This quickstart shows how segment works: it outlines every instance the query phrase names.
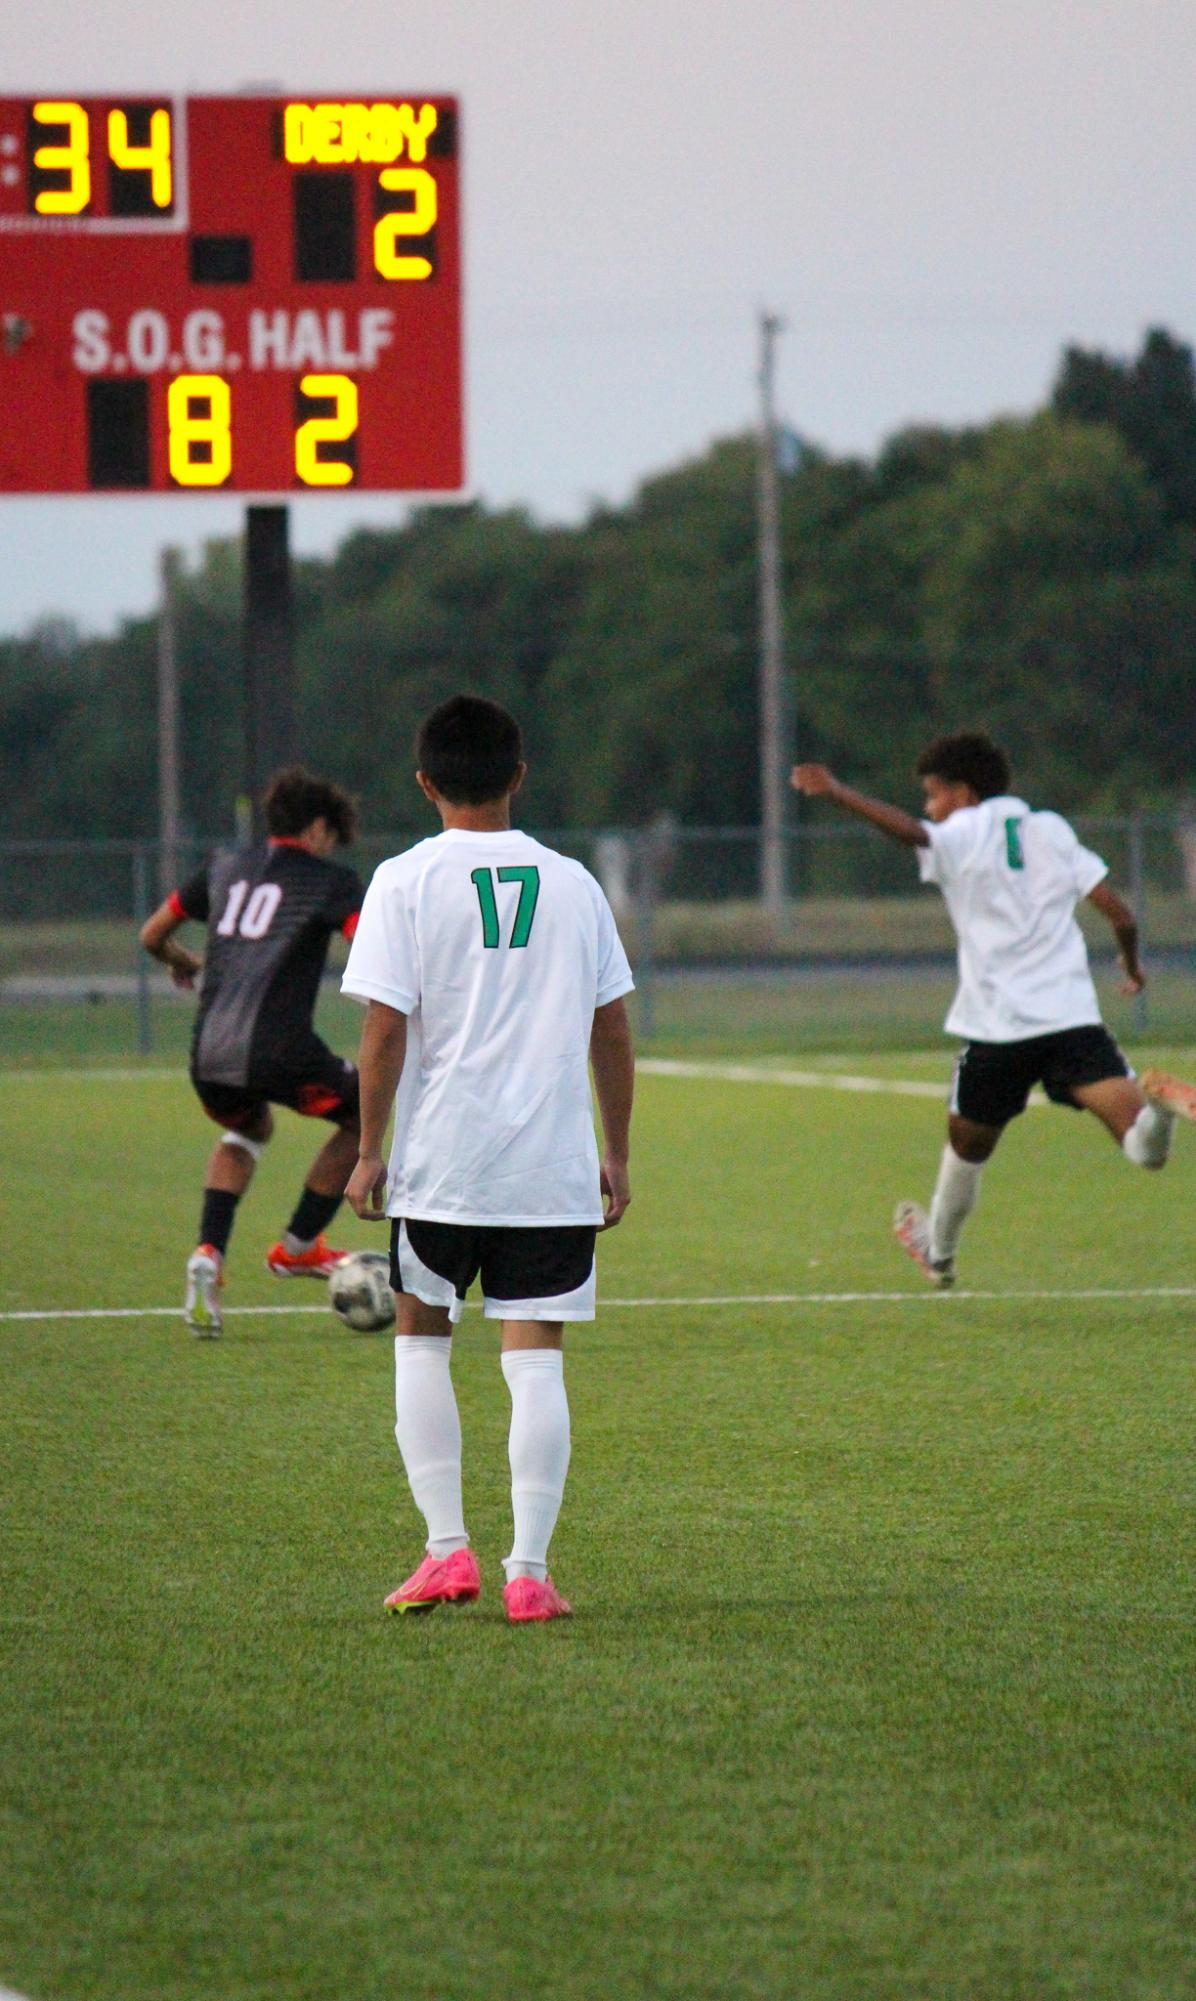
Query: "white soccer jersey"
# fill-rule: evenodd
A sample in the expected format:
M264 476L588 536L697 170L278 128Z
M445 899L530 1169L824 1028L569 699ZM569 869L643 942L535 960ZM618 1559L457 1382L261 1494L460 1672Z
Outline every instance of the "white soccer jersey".
M1083 847L1070 825L1054 812L1035 812L1019 797L1000 796L954 812L942 824L924 823L931 845L917 849L921 878L941 888L958 938L959 987L945 1023L946 1031L979 1041L1006 1043L1100 1021L1100 1009L1074 907L1108 874L1103 860Z
M600 1223L603 1217L587 1055L595 1009L629 992L634 984L609 905L599 885L582 866L516 830L488 833L451 829L380 865L367 892L341 986L361 1001L377 1000L408 1015L407 1053L396 1102L388 1186L388 1214L451 1223L525 1227Z

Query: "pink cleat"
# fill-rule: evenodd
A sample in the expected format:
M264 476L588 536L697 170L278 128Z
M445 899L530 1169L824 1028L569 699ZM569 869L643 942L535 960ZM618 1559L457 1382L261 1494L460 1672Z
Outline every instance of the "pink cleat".
M571 1615L572 1606L561 1596L550 1577L540 1580L526 1575L517 1577L508 1582L503 1590L503 1599L509 1623L544 1621Z
M427 1612L439 1605L472 1602L478 1598L481 1584L478 1562L472 1550L466 1547L455 1551L443 1559L427 1554L410 1578L385 1600L385 1609L390 1613Z
M1143 1073L1139 1080L1143 1093L1152 1104L1189 1120L1196 1121L1196 1087L1160 1069L1150 1069Z
M909 1200L897 1203L893 1223L894 1233L900 1245L919 1267L932 1284L941 1289L949 1288L955 1283L954 1258L935 1260L931 1257L929 1224L926 1212L918 1205Z

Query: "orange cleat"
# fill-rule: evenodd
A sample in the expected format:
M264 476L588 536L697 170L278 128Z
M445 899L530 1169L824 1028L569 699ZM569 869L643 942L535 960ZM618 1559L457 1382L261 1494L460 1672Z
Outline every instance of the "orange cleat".
M480 1591L480 1571L474 1551L466 1547L456 1550L443 1559L427 1555L410 1578L384 1601L386 1610L391 1613L426 1612L441 1604L469 1603L477 1599Z
M273 1245L266 1255L266 1267L275 1275L281 1277L309 1277L327 1280L335 1266L346 1254L343 1250L330 1248L322 1234L302 1253L289 1253L281 1240Z
M503 1592L503 1599L509 1623L540 1622L571 1615L572 1607L559 1592L549 1576L542 1580L526 1576L520 1576L508 1581Z

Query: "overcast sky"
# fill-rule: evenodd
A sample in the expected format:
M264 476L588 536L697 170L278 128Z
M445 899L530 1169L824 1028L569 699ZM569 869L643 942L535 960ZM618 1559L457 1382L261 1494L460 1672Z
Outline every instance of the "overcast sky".
M867 451L908 421L964 422L1037 405L1067 341L1129 353L1151 323L1196 337L1196 0L770 0L357 0L324 9L307 0L247 0L230 11L193 0L59 0L50 11L8 5L0 22L0 93L215 92L268 81L312 96L456 93L464 102L466 342L469 480L486 501L527 503L541 519L579 519L595 499L621 502L641 480L754 419L757 311L764 304L786 316L778 376L782 414L803 434L837 451ZM156 547L168 538L188 549L241 526L239 502L0 500L0 633L60 610L97 629L152 602ZM396 520L400 504L332 499L294 505L294 542L301 551L331 549L354 520Z

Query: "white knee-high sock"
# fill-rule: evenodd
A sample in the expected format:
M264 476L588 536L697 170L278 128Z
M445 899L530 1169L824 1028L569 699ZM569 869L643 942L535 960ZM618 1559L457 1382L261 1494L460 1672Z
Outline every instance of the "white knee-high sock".
M547 1552L561 1504L570 1455L570 1417L563 1377L563 1356L559 1349L505 1350L501 1363L512 1401L509 1453L511 1470L514 1537L511 1555L503 1561L508 1580L524 1575L542 1579L547 1575Z
M977 1202L982 1165L963 1160L949 1143L944 1148L929 1215L930 1254L933 1261L954 1258L963 1224Z
M1165 1165L1169 1155L1175 1123L1175 1115L1164 1107L1147 1102L1123 1138L1122 1147L1126 1155L1134 1164L1147 1169L1159 1169Z
M428 1553L441 1557L469 1544L463 1521L460 1422L450 1372L452 1337L398 1335L395 1339L395 1435L416 1506L426 1519Z

